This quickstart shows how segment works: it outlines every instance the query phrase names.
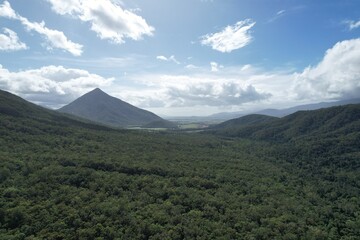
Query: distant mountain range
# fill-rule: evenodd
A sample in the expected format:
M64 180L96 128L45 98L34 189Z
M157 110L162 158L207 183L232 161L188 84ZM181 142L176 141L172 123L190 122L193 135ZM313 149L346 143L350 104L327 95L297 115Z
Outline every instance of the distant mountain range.
M233 137L248 138L256 140L260 140L281 142L296 141L300 140L304 143L313 144L324 139L329 139L329 147L333 144L330 140L334 137L339 136L343 136L342 140L346 146L358 146L359 141L360 123L360 104L350 104L342 106L337 106L315 110L300 111L281 118L257 114L253 114L230 120L214 126L204 132L227 137ZM65 128L70 126L110 131L112 129L103 126L97 125L91 122L81 121L68 115L41 107L31 103L13 94L0 90L0 115L24 120L24 130L26 127L26 122L38 122L42 124L55 124ZM145 127L152 128L164 128L164 125L168 125L167 128L174 128L177 126L169 122L162 119L147 124ZM113 98L96 89L95 94L106 95L111 98ZM93 90L90 95L94 94ZM47 131L45 127L43 130Z
M343 100L339 101L329 102L324 102L312 104L301 105L289 108L281 109L266 109L258 111L235 112L226 112L214 114L207 117L208 119L227 120L232 119L251 114L258 114L276 117L283 117L289 115L298 111L307 110L315 110L323 108L328 108L328 107L345 105L350 104L356 104L360 103L360 97L355 99Z
M109 125L114 127L118 127L141 126L151 124L152 122L156 122L158 127L160 122L166 122L160 117L151 112L138 108L117 98L110 96L98 88L97 88L89 92L67 105L57 111L74 115L86 119L106 125Z

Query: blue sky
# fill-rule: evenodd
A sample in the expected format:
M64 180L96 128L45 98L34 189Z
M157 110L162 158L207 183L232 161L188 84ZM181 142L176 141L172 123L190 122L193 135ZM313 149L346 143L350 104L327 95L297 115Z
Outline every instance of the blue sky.
M268 108L281 108L306 103L337 100L360 96L360 2L356 0L331 1L327 0L307 1L291 0L133 0L0 0L0 88L15 93L28 100L54 109L66 104L94 88L99 87L111 95L161 115L206 115L218 112Z

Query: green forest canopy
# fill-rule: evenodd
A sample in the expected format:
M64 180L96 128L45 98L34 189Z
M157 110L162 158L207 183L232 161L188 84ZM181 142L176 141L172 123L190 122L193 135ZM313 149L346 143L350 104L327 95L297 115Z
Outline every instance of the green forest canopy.
M77 121L28 103L14 96L0 93L0 239L357 239L360 235L360 157L359 104L297 114L280 123L256 128L259 132L249 135L244 128L231 131L202 133L156 132L117 130ZM267 137L265 129L270 129L277 137ZM302 124L312 118L314 124ZM314 128L302 131L307 125ZM323 118L323 123L316 125ZM333 119L330 123L325 119ZM229 135L225 132L237 133Z

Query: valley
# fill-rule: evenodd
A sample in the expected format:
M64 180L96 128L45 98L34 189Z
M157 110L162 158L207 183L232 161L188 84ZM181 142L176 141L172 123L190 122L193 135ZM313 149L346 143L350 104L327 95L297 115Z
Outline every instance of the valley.
M111 128L69 118L65 115L36 106L6 92L0 92L0 189L0 239L264 239L355 239L359 236L360 198L359 150L360 130L359 105L351 105L295 114L283 119L270 121L247 119L237 121L248 126L225 124L217 129L195 133L184 133L177 131L158 131L152 132ZM266 129L276 134L266 135Z
M243 0L171 0L146 1L140 0L42 0L20 1L0 0L0 240L360 240L360 1L299 0L295 1Z

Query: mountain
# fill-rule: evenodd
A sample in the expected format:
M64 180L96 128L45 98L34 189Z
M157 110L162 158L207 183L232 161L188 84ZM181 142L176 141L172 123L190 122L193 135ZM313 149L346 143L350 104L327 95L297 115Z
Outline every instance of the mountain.
M233 119L227 121L214 126L213 128L216 129L226 129L242 127L246 127L254 124L267 123L278 119L278 118L270 116L263 115L257 114L251 114L239 118Z
M327 108L335 106L339 106L351 104L356 104L360 103L360 98L355 99L345 100L340 101L330 102L324 102L312 104L301 105L289 108L281 109L266 109L256 112L257 114L261 114L270 116L279 117L283 117L296 112L298 111L307 110L315 110L323 108Z
M216 134L234 137L249 138L259 140L264 140L279 141L281 142L303 138L307 138L320 139L324 136L328 137L336 134L345 136L349 134L358 134L360 131L360 104L350 104L350 105L331 107L317 110L307 111L299 111L282 118L272 120L249 125L241 124L243 118L236 119L226 122L215 130L213 132Z
M19 120L18 123L22 123L23 130L27 129L30 131L34 131L34 129L41 129L40 124L45 130L49 124L55 127L65 127L69 126L89 129L100 130L109 130L111 129L88 121L81 120L71 116L55 111L47 109L29 102L15 95L5 91L0 90L0 116L3 118L14 118ZM36 124L35 128L31 129L31 125Z
M351 104L359 104L360 102L360 98L355 98L357 99L352 99L330 102L322 102L318 103L301 105L293 107L281 109L265 109L258 111L253 111L231 112L225 112L214 114L207 117L210 119L227 120L241 117L250 114L258 114L271 116L276 117L283 117L296 112L298 111L307 110L315 110L323 108L328 108L334 106L339 106Z
M229 139L203 133L161 132L135 131L109 128L82 122L70 118L65 114L39 107L9 93L0 90L0 239L197 239L358 239L359 234L358 219L356 213L360 212L360 160L359 105L354 105L308 112L300 112L286 118L286 122L255 115L233 122L247 128L264 124L263 130L271 126L275 132L281 133L303 125L313 139L300 141L301 132L289 133L290 141L277 142L235 138Z
M99 123L116 127L141 126L156 121L164 120L153 113L136 107L117 98L110 96L98 88L97 88L92 91L80 97L74 101L58 110L61 112L70 114Z
M15 117L28 116L32 116L37 115L39 114L48 116L51 115L51 111L26 101L19 97L8 92L0 90L0 114L9 115Z

